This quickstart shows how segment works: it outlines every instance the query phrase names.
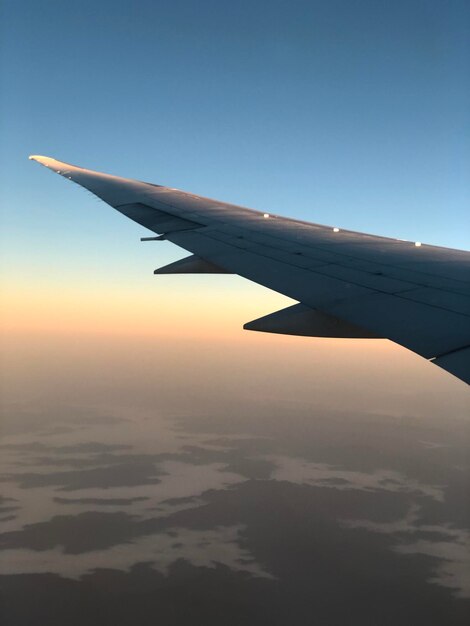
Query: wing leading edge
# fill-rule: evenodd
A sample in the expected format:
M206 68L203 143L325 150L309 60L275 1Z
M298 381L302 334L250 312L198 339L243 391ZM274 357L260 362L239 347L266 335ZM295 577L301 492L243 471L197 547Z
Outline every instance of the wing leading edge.
M221 202L170 188L92 171L42 156L29 157L87 189L120 212L158 235L147 239L166 239L190 252L191 256L154 273L235 273L297 300L299 304L245 324L246 329L287 334L329 337L378 337L387 338L408 348L470 384L470 252L449 249L358 233L281 217Z

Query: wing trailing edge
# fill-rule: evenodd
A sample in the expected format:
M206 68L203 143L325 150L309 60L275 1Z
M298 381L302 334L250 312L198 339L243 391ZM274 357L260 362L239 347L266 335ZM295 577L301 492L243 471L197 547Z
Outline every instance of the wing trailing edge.
M462 380L470 384L470 370L469 366L470 360L470 346L460 349L445 355L440 356L430 361Z

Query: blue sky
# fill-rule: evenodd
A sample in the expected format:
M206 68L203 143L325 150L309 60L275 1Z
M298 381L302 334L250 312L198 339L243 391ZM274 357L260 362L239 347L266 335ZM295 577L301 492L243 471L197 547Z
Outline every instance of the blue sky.
M1 167L3 243L7 273L16 280L29 280L33 268L37 280L90 277L103 272L111 282L125 275L132 281L181 253L167 245L157 249L135 243L144 230L115 214L83 192L27 160L28 153L44 154L90 168L164 184L263 210L372 233L468 249L470 238L470 140L470 5L463 1L338 1L308 2L250 1L84 1L77 3L4 0L1 19Z

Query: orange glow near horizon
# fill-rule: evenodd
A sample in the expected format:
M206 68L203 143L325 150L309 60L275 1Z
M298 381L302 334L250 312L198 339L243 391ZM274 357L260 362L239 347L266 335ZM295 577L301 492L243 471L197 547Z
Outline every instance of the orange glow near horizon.
M236 407L239 402L264 403L267 397L279 399L280 405L290 407L302 402L403 415L411 408L420 415L447 410L463 415L468 414L468 390L464 384L410 352L386 340L334 339L286 336L244 331L242 327L245 322L292 304L291 300L248 283L217 277L210 279L174 277L159 279L154 288L130 284L38 283L18 281L4 284L1 327L3 406L30 401L35 404L47 398L79 402L86 398L91 402L140 401L139 397L152 398L153 388L170 394L175 406L192 406L192 396L203 406Z
M217 282L209 289L190 285L188 281L177 283L178 279L172 278L162 285L160 277L160 285L156 288L133 287L128 284L100 286L92 285L30 283L32 284L4 283L2 299L4 303L1 318L1 331L5 333L46 333L50 334L87 333L131 335L207 337L228 338L233 332L237 333L245 322L289 305L292 301L280 295L260 288L256 298L252 298L250 288L241 295L238 284L232 292L227 285L217 291Z

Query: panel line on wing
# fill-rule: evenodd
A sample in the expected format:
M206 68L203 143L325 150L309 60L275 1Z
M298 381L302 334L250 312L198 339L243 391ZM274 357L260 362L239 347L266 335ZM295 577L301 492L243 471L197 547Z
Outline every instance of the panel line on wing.
M405 271L413 276L406 281L421 287L425 287L430 286L427 281L436 281L436 276L432 273L414 269L410 270L402 266L382 260L378 262L372 261L365 256L365 257L342 252L336 249L333 251L327 248L325 243L308 244L304 241L293 242L287 236L280 236L271 232L259 235L248 226L244 228L237 227L237 230L244 233L247 240L261 245L270 246L266 239L272 239L273 243L272 247L276 250L275 245L283 244L290 248L295 246L299 249L305 250L304 255L308 256L310 251L315 250L321 255L326 254L328 258L334 258L336 262L340 265L342 260L346 261L345 266L349 263L359 263L375 265L381 268L391 269L392 271L401 273ZM442 290L451 293L462 293L468 295L470 286L468 281L464 281L458 278L454 278L450 279L437 276L437 280L447 285L438 287ZM220 231L223 224L218 223L217 226ZM315 258L312 253L310 257ZM395 278L393 275L388 278ZM416 282L420 280L420 277L422 282ZM235 230L232 226L231 230Z
M376 293L390 295L401 298L405 300L419 302L433 308L451 312L457 315L461 315L465 317L470 316L464 311L444 306L428 301L423 301L422 299L408 298L401 294L400 290L386 290L382 288L370 286L349 278L345 278L337 275L332 276L325 268L336 264L326 263L313 267L296 265L293 258L291 262L282 258L269 256L263 253L256 247L250 247L248 252L267 259L271 259L279 263L300 269L329 278L336 281L340 281L346 284L352 285L366 289ZM410 283L406 284L405 281L401 281L404 287L401 291L411 293L423 288L423 285ZM241 245L239 246L233 238L223 240L223 244L239 250L241 254L246 248ZM220 241L220 239L212 236L212 232L198 231L201 236ZM465 295L458 294L461 298L465 298ZM389 277L384 277L385 280Z

